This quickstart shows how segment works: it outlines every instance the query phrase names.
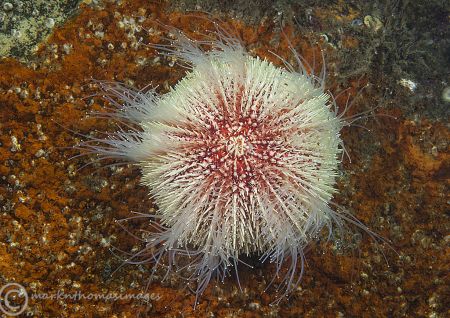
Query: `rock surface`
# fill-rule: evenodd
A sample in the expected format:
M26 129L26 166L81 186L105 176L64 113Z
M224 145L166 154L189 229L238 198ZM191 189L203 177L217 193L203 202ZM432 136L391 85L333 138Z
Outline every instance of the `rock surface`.
M68 5L65 16L46 15L52 34L40 43L37 52L14 54L14 50L1 51L0 78L0 287L13 281L25 287L30 299L25 314L36 317L239 317L445 317L450 284L448 271L450 238L448 214L449 157L448 102L442 98L442 92L450 85L444 71L450 68L445 56L449 42L448 13L434 1L401 7L402 1L391 4L393 10L375 5L369 9L356 1L319 4L315 1L284 1L272 7L263 2L251 18L248 8L203 5L189 1L169 4L161 1L125 0L121 1L59 1ZM137 252L143 245L115 221L133 216L132 211L146 213L154 208L145 188L139 184L139 172L128 165L107 167L90 156L77 157L79 151L73 148L87 135L101 137L101 132L115 130L114 123L91 116L91 111L104 111L108 107L92 79L120 81L140 89L150 83L164 92L186 72L174 61L158 55L147 43L164 43L164 33L157 22L177 27L194 38L212 25L197 14L186 13L188 9L207 10L218 15L235 30L251 53L282 64L270 51L290 60L289 43L319 72L321 65L320 48L324 49L327 68L327 86L334 95L349 87L336 101L343 107L349 93L352 106L347 115L373 110L368 117L343 131L343 138L351 161L345 158L335 199L372 230L390 241L391 248L358 231L343 244L318 242L307 253L306 272L297 291L286 301L270 307L277 294L273 289L263 292L274 270L269 263L254 269L240 267L241 292L234 277L208 287L194 312L194 298L180 277L173 275L163 282L161 269L146 290L151 264L122 266L119 250ZM122 223L125 229L139 236L146 227L145 219ZM20 19L15 0L11 7L3 3L3 17ZM94 295L136 295L130 299L95 299ZM417 23L401 14L401 10L418 11ZM0 41L15 41L4 27Z

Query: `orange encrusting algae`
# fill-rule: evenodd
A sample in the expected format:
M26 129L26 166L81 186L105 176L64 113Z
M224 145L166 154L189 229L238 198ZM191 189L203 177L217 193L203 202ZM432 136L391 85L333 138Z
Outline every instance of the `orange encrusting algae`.
M151 82L163 89L179 80L185 74L181 68L168 66L168 61L153 62L157 56L155 51L143 45L133 49L134 41L117 23L125 16L138 16L141 8L146 8L144 25L150 28L156 20L176 27L188 33L194 28L203 29L207 22L186 17L181 13L166 13L161 5L143 1L125 1L121 7L108 3L103 11L82 5L78 15L55 31L36 55L36 60L24 65L9 57L0 61L0 202L2 214L0 221L0 271L4 280L20 282L31 292L81 291L85 293L106 292L141 293L145 288L148 268L142 272L136 266L126 266L110 277L110 273L122 263L113 257L109 249L113 245L128 251L137 243L113 221L130 216L130 212L152 204L143 188L138 185L138 174L127 167L117 170L89 166L80 171L76 170L90 161L86 158L67 160L76 153L69 149L79 138L66 128L85 134L95 130L115 129L107 121L85 116L92 110L100 111L105 106L101 100L86 98L98 89L88 81L93 78L120 81L132 80L138 88ZM343 138L353 162L345 162L345 170L353 171L348 178L338 184L342 196L336 201L353 209L358 218L372 225L375 231L391 239L402 257L389 259L391 270L387 270L380 254L375 252L366 239L361 246L361 260L350 255L322 255L318 249L310 249L308 261L308 274L303 279L301 287L290 299L296 306L268 307L273 297L261 293L265 286L264 277L270 273L270 266L254 271L245 271L240 275L244 291L243 296L228 284L208 288L196 310L192 311L193 295L187 296L177 288L184 283L175 280L164 285L152 283L149 290L162 298L148 304L127 300L112 302L85 300L62 303L54 300L30 300L30 308L35 316L67 315L72 317L107 316L134 317L140 313L149 317L184 314L184 317L208 317L211 311L217 317L235 316L244 317L314 315L334 318L339 310L349 316L367 316L367 308L376 308L376 312L368 313L380 317L408 314L427 315L430 311L429 302L433 293L443 292L444 287L432 280L423 278L446 272L449 249L441 249L441 238L448 234L442 220L447 204L444 192L449 180L448 129L444 124L422 120L414 121L404 118L395 106L390 110L382 110L398 118L380 117L368 123L371 141L380 143L376 153L369 159L359 150L364 129L355 127L343 132ZM284 57L288 44L284 39L270 43L276 37L271 22L267 21L260 26L250 27L241 22L233 22L244 42L253 46L249 50L260 54L268 49ZM309 62L320 54L295 32L290 41ZM363 93L360 101L354 105L355 112L365 104L374 105L373 95ZM159 35L144 36L145 32L140 33L150 43L158 43ZM104 38L95 38L95 30L102 23ZM358 49L359 42L347 39L348 47ZM353 93L364 85L355 78ZM344 105L347 96L341 96L337 104ZM325 11L320 14L331 17L337 13ZM268 59L275 62L276 58L268 54ZM329 82L329 87L336 87L337 83ZM137 229L142 225L131 223Z

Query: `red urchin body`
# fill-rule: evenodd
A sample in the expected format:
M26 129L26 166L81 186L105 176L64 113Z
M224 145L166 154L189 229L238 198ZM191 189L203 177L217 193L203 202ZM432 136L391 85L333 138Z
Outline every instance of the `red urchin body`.
M302 69L298 72L277 67L266 61L250 56L236 40L220 35L220 41L212 42L213 50L206 52L180 34L174 49L160 47L191 65L191 71L167 94L158 97L154 92L126 93L127 99L117 115L137 125L138 129L118 132L103 142L110 147L97 147L96 151L105 155L127 159L137 163L142 171L142 180L159 208L155 216L163 227L161 232L152 234L146 243L149 249L158 249L151 256L157 263L165 252L169 255L169 265L174 265L177 254L194 257L189 267L193 278L198 282L197 294L203 292L213 274L225 275L231 265L236 265L243 254L258 253L263 261L267 259L277 263L277 270L287 258L291 258L291 265L285 277L288 292L295 283L294 278L298 257L303 257L303 249L324 226L330 226L336 215L329 206L342 150L339 132L344 123L336 114L332 100L317 83L317 78L308 74Z

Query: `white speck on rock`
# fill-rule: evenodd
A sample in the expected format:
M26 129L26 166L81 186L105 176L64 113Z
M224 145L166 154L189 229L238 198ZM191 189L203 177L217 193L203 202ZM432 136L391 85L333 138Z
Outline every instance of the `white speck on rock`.
M417 83L413 82L412 80L406 79L402 79L397 82L402 86L407 88L412 92L414 92L415 91L417 87Z
M21 145L19 143L17 139L17 137L13 136L11 136L11 140L12 146L10 150L13 152L16 152L21 150Z

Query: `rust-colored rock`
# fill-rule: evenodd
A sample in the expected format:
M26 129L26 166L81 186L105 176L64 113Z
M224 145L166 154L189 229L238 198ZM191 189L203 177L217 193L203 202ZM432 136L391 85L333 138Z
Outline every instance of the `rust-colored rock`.
M88 116L91 111L105 111L106 101L91 95L100 93L91 79L121 81L139 88L151 83L163 92L183 76L185 71L144 44L164 42L157 22L176 27L197 38L198 32L211 28L211 21L184 13L170 11L158 1L122 1L119 5L108 3L101 10L82 4L78 15L55 30L27 66L9 57L0 61L0 206L0 286L13 281L24 286L30 296L27 314L37 317L382 317L445 317L445 297L448 293L449 234L447 193L449 180L448 126L436 120L407 118L396 104L376 109L378 115L342 132L351 160L345 161L335 201L348 209L375 232L390 240L393 251L385 245L381 246L366 234L356 235L344 246L322 242L313 245L307 255L306 273L299 288L290 299L277 306L269 306L276 296L274 289L264 290L271 278L273 267L267 264L255 270L242 269L241 280L243 291L239 291L235 278L210 286L202 297L195 311L192 307L195 298L178 276L160 283L164 271L159 271L145 291L152 265L126 266L110 251L115 247L125 251L136 250L143 245L123 230L115 220L130 217L133 211L146 212L153 207L145 188L139 185L139 173L128 166L106 167L87 156L75 157L79 152L73 148L86 134L115 129L109 121ZM284 35L274 30L280 27L269 19L254 27L232 18L229 22L252 53L282 64L268 49L289 60L289 42L309 61L316 61L315 72L320 70L320 50L306 34L300 34L292 24L283 28ZM359 91L369 80L366 75L348 78L349 94L357 100L348 114L355 114L377 105L377 93ZM149 302L133 299L112 300L86 299L32 299L33 294L56 294L60 291L70 295L151 293ZM361 14L353 9L346 13L340 9L341 3L331 9L315 11L315 21L335 19L336 23L349 23ZM358 50L362 44L352 33L343 38L342 45L349 50ZM136 235L147 228L144 221L132 220L122 224ZM332 47L322 44L330 56L331 69L340 63ZM343 87L330 72L328 85L335 94ZM345 105L347 96L343 94L337 98L338 104Z

